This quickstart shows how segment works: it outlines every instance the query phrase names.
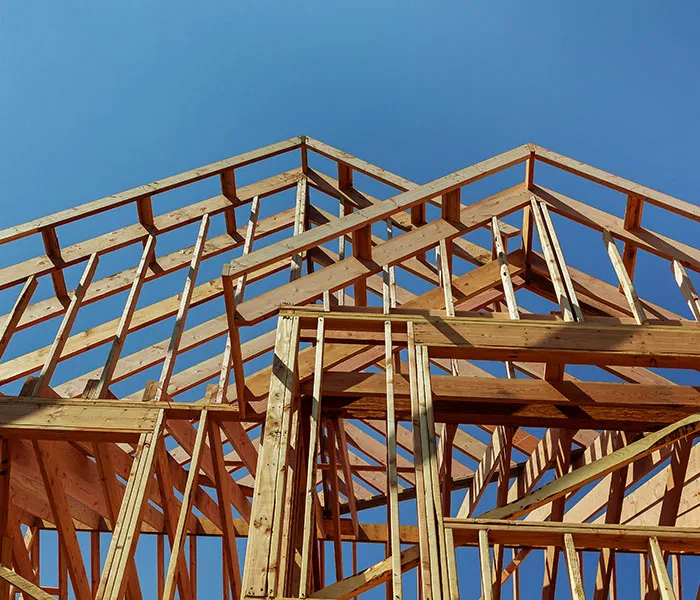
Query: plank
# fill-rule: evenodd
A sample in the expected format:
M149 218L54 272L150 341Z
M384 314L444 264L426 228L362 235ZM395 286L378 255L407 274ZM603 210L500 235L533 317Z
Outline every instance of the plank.
M659 540L655 537L650 537L649 542L649 552L652 571L659 590L660 596L663 600L675 600L675 596L661 548L659 544Z
M172 333L159 378L155 401L162 401L167 394L169 382L172 376L179 347L185 327L186 320L202 256L204 242L207 236L209 225L209 215L204 215L200 224L192 259L182 294Z
M36 440L32 442L41 471L42 478L51 507L51 511L59 533L58 537L61 550L64 554L74 594L78 600L90 600L92 595L80 547L62 482L62 478L57 464L53 456L53 446L51 442Z
M565 321L576 321L576 317L573 309L572 302L568 295L554 249L550 231L546 224L543 216L543 212L540 205L533 196L531 200L531 209L549 273L550 279L555 291L556 296Z
M545 321L504 321L480 318L444 318L444 325L450 325L449 334L443 326L437 327L435 322L415 319L416 341L432 347L431 353L434 357L497 360L516 360L540 362L681 368L696 369L699 357L692 348L700 332L690 327L670 327L658 325L603 325L591 322L581 323L552 324Z
M310 418L309 436L304 499L304 525L302 533L302 549L299 590L301 594L307 594L310 590L309 586L311 571L311 559L313 539L313 531L315 527L315 507L317 476L317 457L319 449L319 443L321 404L321 395L323 372L324 335L324 320L321 316L318 320L314 364L313 387L311 396L312 400Z
M126 583L125 578L126 567L133 553L139 535L147 489L155 468L157 449L162 441L161 436L163 431L164 413L160 410L152 432L141 435L129 479L108 551L96 597L106 600L119 600L124 591Z
M669 260L678 260L683 265L696 271L700 271L700 250L643 227L628 231L624 227L623 220L610 214L554 191L536 185L533 191L536 197L546 202L549 208L559 214L601 232L606 229L616 238L622 241L631 243L643 250Z
M240 167L299 148L300 142L299 137L295 137L182 173L161 179L156 182L140 186L44 217L0 231L0 245L30 235L48 227L55 227L94 215L129 203L145 196L150 196L160 193L219 174L228 169Z
M102 398L106 396L130 327L149 264L154 254L156 238L151 234L146 242L139 262L134 280L128 296L111 346L95 392L95 397Z
M0 329L0 358L1 358L10 342L11 337L15 332L20 320L31 300L33 293L38 285L38 281L36 277L32 275L27 280L21 290L11 310Z
M675 280L679 287L684 297L695 320L700 323L700 295L698 294L683 265L676 260L674 260L671 265Z
M41 588L30 581L22 577L10 569L3 565L0 565L0 579L11 585L18 590L24 595L35 600L55 600L54 596L46 592Z
M206 409L201 412L194 448L192 454L185 488L175 531L171 545L171 553L168 568L166 572L163 600L173 600L175 596L175 586L179 560L184 548L187 523L193 504L193 496L197 486L197 481L199 476L200 464L204 444L208 430L209 413ZM194 586L194 572L190 571L190 578Z
M445 526L454 531L456 545L474 547L479 545L479 531L488 530L489 543L499 543L507 546L540 549L553 546L563 549L565 545L564 534L571 534L576 549L586 551L599 551L605 547L625 552L648 552L650 537L656 537L664 552L696 554L700 549L700 533L697 528L687 527L634 526L628 525L587 523L518 520L517 522L488 518L465 519L445 518Z
M623 193L641 198L650 203L675 213L694 220L700 220L700 207L628 180L539 146L535 146L535 153L537 160L541 161Z
M572 600L585 600L585 596L582 579L582 571L577 552L574 543L572 533L564 533L564 544L567 569L572 598Z
M78 313L86 290L89 286L98 264L98 256L94 253L87 264L57 332L53 343L34 385L31 395L38 396L44 394L49 386L51 378L59 361L60 357Z
M293 235L297 236L304 232L306 217L308 198L308 189L306 176L302 175L299 179L297 185L295 209L294 228ZM291 256L290 273L290 282L298 279L301 275L303 254L300 252ZM244 273L241 277L245 276Z
M189 224L201 221L202 215L207 214L212 217L225 211L231 206L230 200L220 195L156 216L153 227L145 227L139 223L133 224L66 247L62 249L62 268L78 264L86 260L94 253L101 255L118 250L133 244L140 244L155 231L159 235L184 227ZM20 283L33 274L37 276L56 272L58 268L48 256L40 256L0 269L0 290ZM298 170L294 170L249 186L262 196L293 187L298 177ZM228 244L235 243L229 234L224 234ZM241 204L251 200L255 193L245 199L241 199Z
M482 596L484 600L493 600L493 589L491 561L491 557L489 545L488 533L486 529L480 529L478 533L479 558L481 577L481 584Z
M569 492L589 483L676 441L696 434L700 427L700 412L679 421L632 443L599 459L585 465L545 485L527 496L505 506L489 511L480 516L487 519L513 518L526 513L542 505L562 497Z
M624 225L625 229L630 230L641 227L644 204L642 199L629 194L627 201L624 219ZM622 260L626 271L631 279L633 280L636 263L637 251L637 247L630 243L625 243L622 255Z
M289 415L293 399L294 375L296 367L298 344L298 318L281 316L279 320L272 377L269 382L270 389L263 443L260 455L251 516L251 521L254 526L249 537L247 559L244 566L243 585L244 593L250 595L265 595L269 589L275 591L278 574L275 565L278 557L272 553L273 537L282 534L278 529L281 518L282 493L285 488L284 480L287 470L287 440L289 433Z
M376 587L387 581L391 575L391 559L385 559L365 569L359 573L325 587L310 594L308 598L325 599L332 598L338 600L346 600ZM419 559L418 547L414 545L401 552L401 561L402 573L417 566Z
M609 257L619 281L621 287L637 323L641 325L647 324L648 321L635 288L626 269L622 258L609 230L604 230L603 235L603 239Z

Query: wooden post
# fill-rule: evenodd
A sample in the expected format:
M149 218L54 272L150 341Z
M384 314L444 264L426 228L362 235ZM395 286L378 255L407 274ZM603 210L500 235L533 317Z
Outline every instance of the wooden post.
M274 356L273 375L270 380L270 389L262 448L260 454L251 517L251 521L256 525L250 530L243 580L243 593L252 596L263 596L275 593L278 577L285 577L276 570L279 559L279 538L283 533L279 530L282 519L282 499L286 486L288 442L290 431L290 420L291 406L295 398L297 356L299 339L299 317L279 316Z

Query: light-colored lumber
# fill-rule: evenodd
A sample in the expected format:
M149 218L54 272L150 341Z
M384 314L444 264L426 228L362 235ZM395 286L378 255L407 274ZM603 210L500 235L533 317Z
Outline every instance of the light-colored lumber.
M244 593L250 595L265 595L269 589L275 589L278 573L274 567L278 559L273 553L273 537L282 534L277 528L281 520L281 500L287 468L287 450L286 441L288 437L291 405L293 401L294 374L296 369L299 320L295 317L281 317L278 327L273 370L274 376L270 378L270 389L263 444L259 460L259 470L256 481L251 519L256 526L252 531L248 543L248 554L244 569L243 582Z
M55 600L54 596L46 592L38 586L22 577L15 572L3 565L0 565L0 579L13 586L24 595L35 600Z
M390 525L390 540L389 549L391 561L391 592L393 600L401 600L403 596L400 557L400 520L398 494L397 452L397 427L394 404L394 383L395 371L391 321L385 320L384 325L385 377L386 409L386 452L387 484L389 496L387 504L387 518ZM391 275L388 267L384 267L383 284L383 312L388 315L392 307L393 295L391 285Z
M494 509L483 514L482 518L512 518L524 514L537 507L561 497L567 493L647 455L656 450L685 437L695 435L700 428L700 412L642 438L620 449L575 470L546 485L527 496L500 508Z
M50 502L52 514L57 526L60 550L64 553L74 594L78 600L89 600L92 596L80 547L62 482L62 477L57 464L53 456L52 442L40 441L34 441L33 445L40 468L43 482Z
M391 568L390 559L386 559L354 575L346 578L321 589L309 595L309 598L324 599L332 598L338 600L346 600L374 588L388 580L391 575ZM401 552L401 567L404 572L413 568L417 565L419 558L418 547L414 545Z
M45 217L0 231L0 243L5 243L29 235L49 226L55 227L127 204L144 196L151 196L157 193L162 193L180 186L198 181L204 178L217 175L226 170L236 167L240 167L293 150L299 147L300 139L296 137L248 152L186 172L161 179L159 181L141 186Z
M34 291L38 285L38 281L36 277L32 275L27 280L21 290L13 307L7 316L0 330L0 358L2 357L12 337L23 314L30 302Z
M612 174L539 146L535 146L535 152L537 160L550 164L562 169L623 193L639 197L657 206L695 220L700 220L700 210L697 206Z
M155 249L156 238L151 235L147 240L137 268L133 283L126 301L118 327L111 346L95 392L95 397L100 398L105 397L109 387L128 333L130 325L147 271Z
M309 588L313 534L315 523L314 515L316 495L317 469L317 459L319 444L322 381L323 375L324 329L324 317L318 317L314 365L314 372L310 420L308 449L308 460L306 470L306 482L304 496L304 524L302 538L302 551L300 573L300 593L304 594L308 593Z
M31 394L35 396L41 396L50 385L50 381L57 365L81 305L82 300L95 272L99 260L97 254L93 254L86 266L56 335L53 343L35 383Z
M491 557L489 545L488 532L485 528L478 531L478 541L481 577L481 583L482 597L486 600L493 600Z
M681 263L675 260L671 264L675 281L679 287L684 297L695 320L700 323L700 296L697 292L685 269Z
M184 548L187 523L193 503L193 495L196 489L199 474L202 452L208 429L209 412L205 409L200 416L195 444L189 468L187 480L177 521L177 525L171 547L171 554L166 576L162 600L173 600L175 593L175 585L179 556ZM193 579L194 573L190 572L190 579Z
M573 307L565 286L562 274L554 249L554 245L550 235L551 233L545 222L542 209L534 196L531 199L531 209L539 236L540 241L548 268L551 281L554 288L563 317L565 321L575 321L576 319Z
M332 224L315 228L299 236L294 240L276 244L231 262L223 275L230 277L237 277L246 272L263 267L277 259L293 255L335 238L340 230L348 233L370 225L444 193L469 184L486 176L524 161L527 153L520 147L487 160L425 185L406 192L376 205L355 212Z
M649 552L652 571L662 600L675 600L675 596L663 555L657 537L650 537L649 542Z
M642 325L648 322L645 313L633 284L623 262L618 249L609 231L605 230L603 233L603 238L607 251L609 257L631 310L638 324Z
M305 226L307 209L308 193L308 189L306 176L302 175L299 180L297 187L295 209L294 230L292 235L297 236L303 233ZM300 252L291 256L290 273L290 282L298 279L301 275L303 254Z
M579 561L579 557L574 545L572 533L564 533L564 545L567 568L568 575L572 598L572 600L585 600L585 595L583 587L581 566Z
M179 347L185 327L186 320L201 260L204 244L209 228L209 215L204 215L200 225L190 267L183 290L171 337L159 378L155 401L162 401L167 395L169 383L173 373Z

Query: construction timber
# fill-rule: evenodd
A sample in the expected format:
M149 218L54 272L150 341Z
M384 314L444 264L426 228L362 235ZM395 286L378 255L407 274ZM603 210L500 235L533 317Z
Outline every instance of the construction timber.
M700 270L699 207L530 143L421 185L310 138L300 136L0 231L0 290L7 312L0 320L0 598L132 600L213 597L227 599L472 598L697 598L700 567L700 386L700 299L693 282ZM645 298L634 278L638 258L670 295L677 294L676 313ZM683 223L685 243L642 222L645 205L663 225ZM594 274L571 267L585 254L598 252L606 268ZM544 186L550 182L605 199L594 206Z

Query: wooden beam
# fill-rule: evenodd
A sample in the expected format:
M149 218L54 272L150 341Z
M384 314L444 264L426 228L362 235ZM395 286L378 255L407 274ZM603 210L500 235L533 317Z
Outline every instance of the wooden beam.
M279 530L287 470L287 458L291 408L294 398L295 376L297 359L299 318L280 316L275 349L273 371L274 376L270 378L270 388L263 443L259 460L259 470L256 481L251 519L256 526L251 532L248 543L248 553L244 568L243 583L244 595L266 595L269 590L276 590L278 573L276 567L279 557L273 552L274 538L282 534Z
M315 228L306 232L292 241L286 240L253 253L248 256L233 260L224 270L223 277L237 277L246 272L261 268L274 261L317 246L337 237L371 225L437 196L461 187L524 161L528 154L522 146L487 160L384 201L379 204L354 212L335 223Z
M90 600L92 595L80 547L62 481L62 475L53 456L53 446L51 442L35 440L33 445L40 468L42 477L51 508L52 514L59 533L58 537L61 551L64 553L74 594L78 600Z
M599 231L608 230L616 238L625 242L633 243L638 248L670 260L677 260L687 267L700 272L700 250L648 229L641 227L631 231L625 230L623 220L610 214L570 198L560 193L535 185L534 193L538 198L545 201L550 209L568 218Z
M695 369L700 357L692 348L700 332L691 327L681 327L621 325L608 326L590 322L582 323L551 324L544 321L503 321L490 319L458 317L454 319L432 320L415 319L416 341L432 347L431 355L435 357L495 360L516 360L541 362L682 368Z
M54 596L48 593L38 586L19 575L10 569L3 565L0 565L0 579L17 589L24 595L35 600L55 600Z
M160 410L152 432L141 435L133 464L109 548L98 588L97 597L103 600L120 600L126 585L125 575L127 563L133 555L140 531L140 527L146 495L155 467L157 450L162 440L164 413Z
M612 472L678 440L695 435L700 429L700 412L651 434L601 458L583 466L538 489L534 492L503 507L491 510L483 514L482 518L491 519L514 518L564 496L568 493Z
M175 595L176 576L181 554L184 548L187 524L193 504L193 496L197 486L203 447L208 429L209 412L205 409L201 413L193 452L192 452L188 475L175 531L171 545L171 553L164 586L163 600L173 600ZM193 573L190 573L190 579L193 580Z
M380 562L367 568L359 573L332 584L310 594L308 598L323 599L348 600L380 585L388 580L391 575L391 559L387 558ZM416 567L419 561L418 547L414 545L401 552L401 567L404 572Z
M303 233L305 228L308 198L308 189L306 176L302 175L297 185L295 209L294 230L292 235L297 236ZM302 273L301 274L303 256L302 252L294 254L291 258L290 269L290 281L294 281L300 277Z
M190 266L183 290L171 337L159 378L155 401L163 401L167 396L169 382L172 376L179 347L185 327L186 320L203 252L203 246L206 239L209 226L209 216L205 214L201 221Z
M136 272L132 285L123 310L116 333L98 383L94 393L96 398L102 398L106 397L115 370L128 333L130 325L147 271L155 249L156 238L152 234L146 242Z
M89 286L98 264L98 254L93 254L87 264L65 314L43 366L37 378L31 395L38 396L43 395L50 385L50 381L60 358L61 353L65 345L77 315L87 288Z
M660 593L662 600L675 600L675 596L666 565L661 548L659 544L659 540L655 537L649 538L649 552L652 571Z
M9 344L11 338L15 331L20 320L31 300L34 291L38 284L38 280L33 274L27 280L21 290L13 307L7 316L0 330L0 359Z
M633 230L642 226L642 215L644 204L643 199L630 195L627 198L627 202L624 219L624 228L628 230ZM634 278L634 274L636 262L637 248L634 244L627 242L624 246L622 256L623 265L631 280Z
M565 554L568 576L570 585L572 600L585 600L585 596L582 578L582 571L577 552L574 543L572 533L564 533L564 540Z
M240 167L291 151L299 147L301 142L297 136L289 139L248 152L217 162L147 184L57 213L17 226L10 227L0 232L0 245L41 231L50 226L55 227L94 215L132 202L146 195L155 195L210 177L215 176L228 169Z
M700 220L700 208L694 205L612 174L539 146L535 146L536 159L628 195L633 195L655 205L694 220Z
M663 550L668 552L694 555L700 551L700 533L697 528L685 527L633 526L629 525L520 520L513 521L485 518L467 519L445 518L445 527L453 529L456 545L478 547L480 530L488 530L490 543L499 543L509 547L541 549L552 546L564 549L565 545L564 534L571 534L576 550L599 551L603 548L612 548L619 552L644 553L648 551L650 537L656 537Z
M320 317L317 323L317 332L315 349L312 400L310 418L308 449L308 459L306 469L306 481L304 499L304 525L302 533L302 549L299 590L302 595L310 592L312 546L315 542L312 532L316 529L315 516L317 477L317 458L319 450L319 437L321 425L321 395L323 371L324 336L324 318Z
M492 571L491 556L489 544L488 533L487 529L481 529L478 533L479 558L481 575L481 584L482 596L484 600L493 600L493 590Z
M675 280L679 287L684 297L695 320L700 323L700 296L697 292L685 269L681 263L675 260L671 264Z
M618 249L609 231L605 230L603 233L603 238L607 252L626 298L637 323L643 325L648 322L639 298L621 257Z

